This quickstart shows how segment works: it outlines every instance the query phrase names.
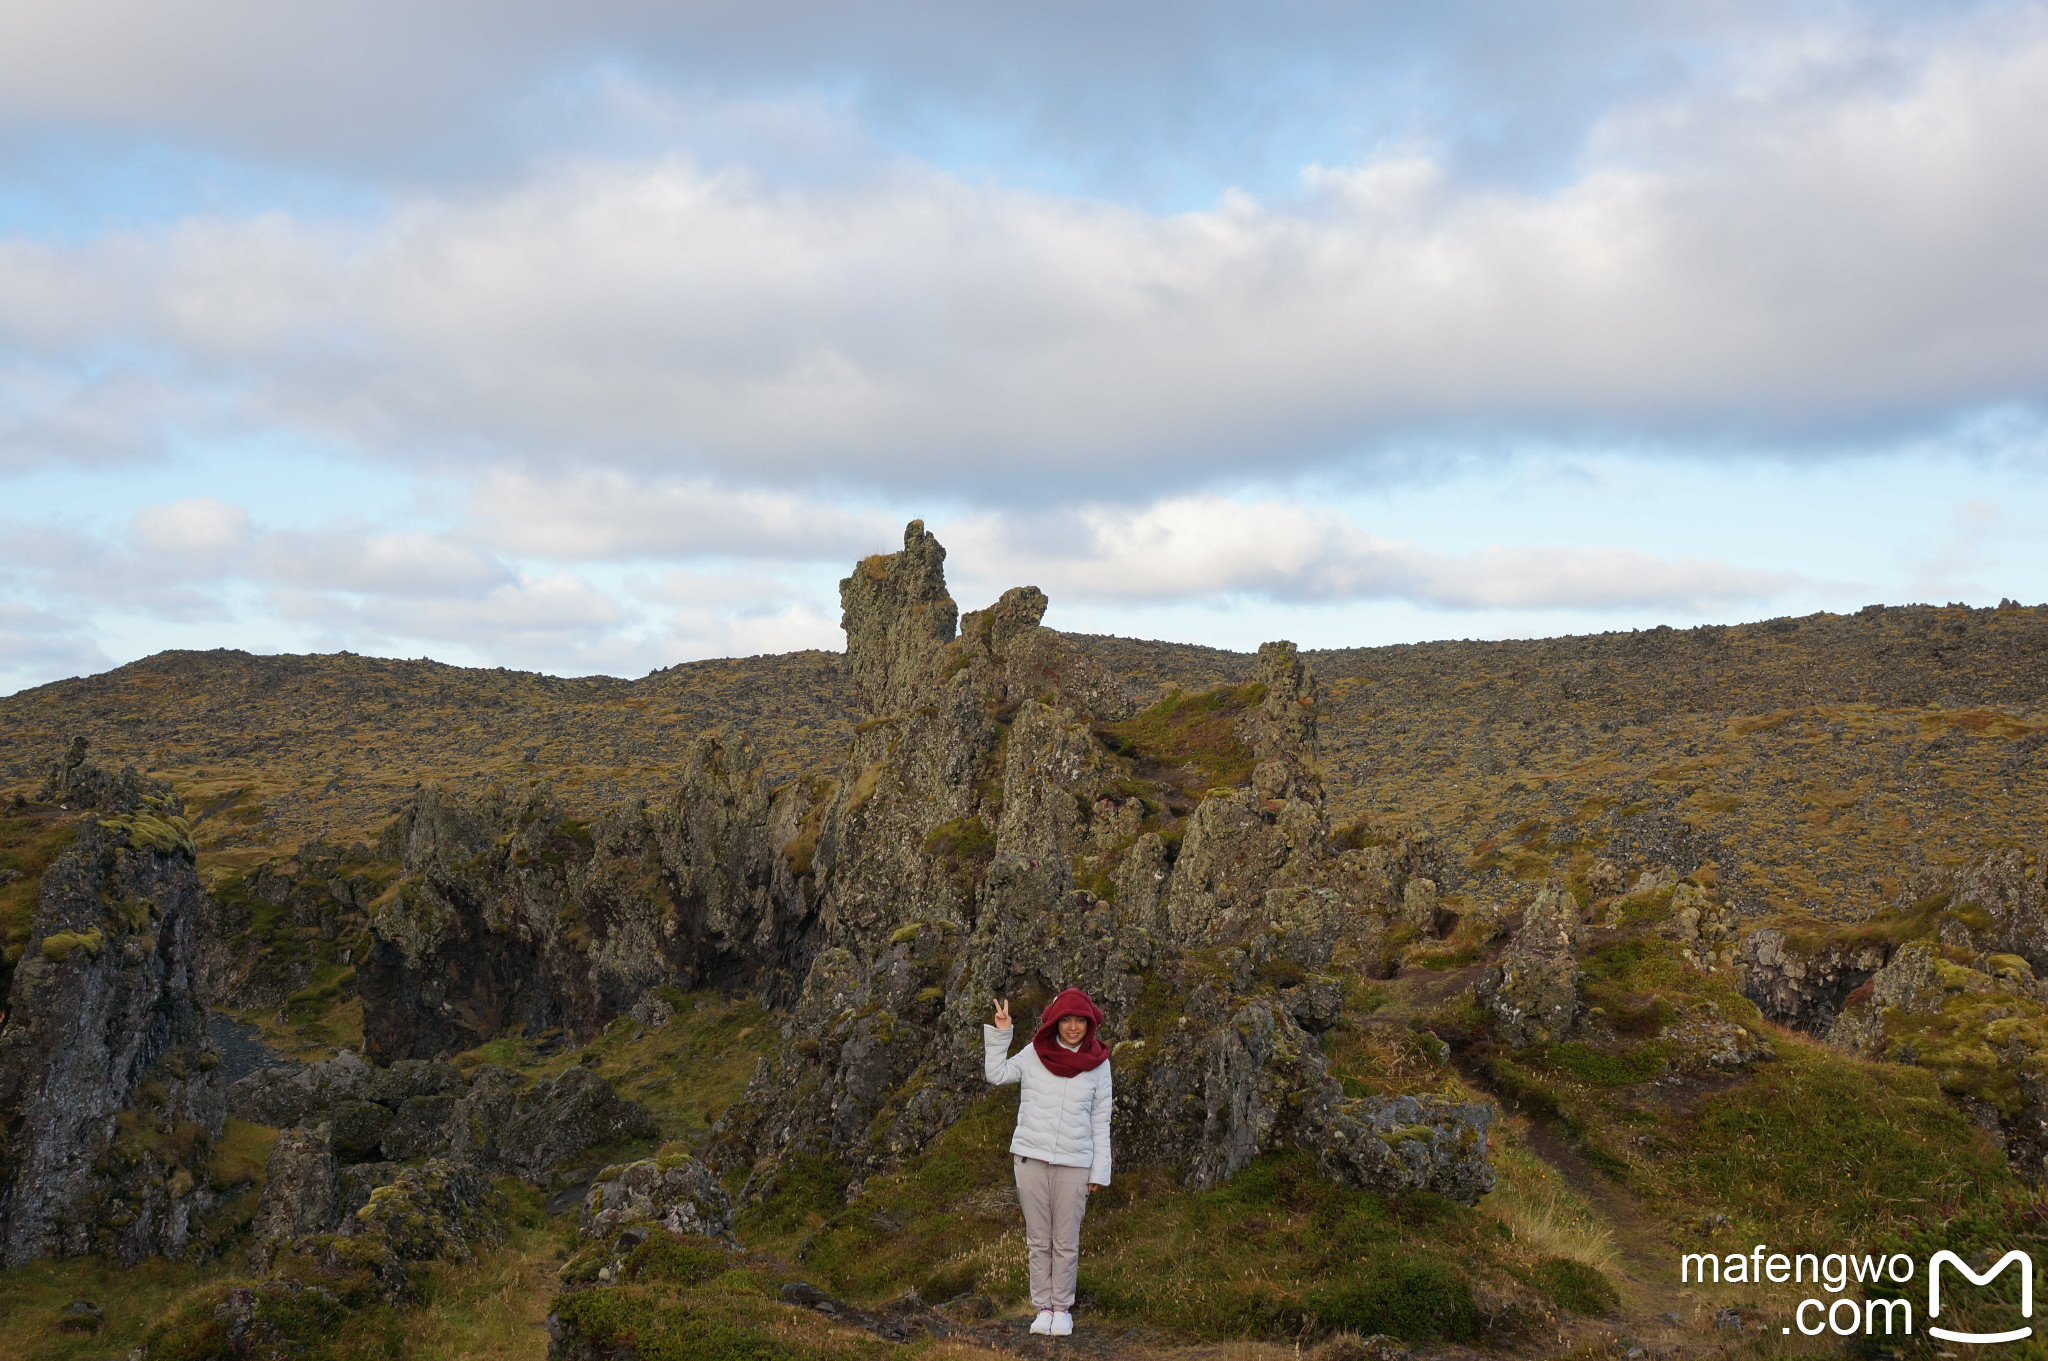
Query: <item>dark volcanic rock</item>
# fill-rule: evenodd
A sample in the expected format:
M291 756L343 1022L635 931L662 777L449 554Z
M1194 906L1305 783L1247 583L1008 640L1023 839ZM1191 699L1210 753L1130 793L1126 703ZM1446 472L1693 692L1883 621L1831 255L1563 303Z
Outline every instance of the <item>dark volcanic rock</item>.
M206 1172L207 1151L223 1120L222 1087L194 979L195 930L204 902L181 809L169 789L136 779L132 769L115 778L82 763L81 743L51 777L61 797L89 800L99 813L82 818L77 839L43 877L29 950L16 969L0 1044L0 1110L8 1116L0 1142L0 1260L12 1267L42 1256L107 1251L129 1262L149 1254L182 1255L196 1215L214 1203Z
M264 1068L233 1084L227 1096L229 1111L239 1118L278 1128L330 1124L336 1157L343 1163L409 1158L446 1149L446 1123L456 1100L469 1086L460 1070L448 1064L406 1059L382 1069L350 1052L312 1065ZM437 1126L431 1118L434 1111L441 1113Z
M634 1139L651 1139L659 1132L651 1115L641 1106L619 1097L603 1079L581 1067L573 1067L554 1080L543 1079L514 1099L510 1115L499 1134L497 1165L539 1186L551 1186L554 1165L587 1149Z
M1741 938L1735 962L1738 985L1769 1019L1827 1038L1847 998L1883 967L1892 953L1890 942L1878 936L1843 939L1795 936L1781 929L1768 927L1751 931Z
M984 1093L980 1028L991 996L1016 998L1021 1035L1034 1008L1066 986L1085 988L1105 1009L1114 1050L1119 1159L1169 1165L1191 1186L1214 1185L1271 1147L1308 1146L1334 1176L1389 1192L1424 1186L1470 1201L1487 1189L1484 1106L1408 1111L1390 1144L1385 1102L1345 1100L1304 1020L1326 1026L1338 995L1322 972L1349 917L1365 935L1382 926L1390 861L1331 847L1314 762L1316 686L1291 644L1265 646L1252 687L1221 696L1201 714L1237 705L1227 731L1201 730L1210 767L1165 764L1106 728L1132 716L1133 702L1090 657L1041 624L1044 595L1021 587L949 631L936 543L913 523L901 554L864 560L841 586L850 661L867 707L840 777L802 850L819 909L817 952L777 1053L722 1122L714 1160L755 1166L754 1194L772 1185L781 1158L822 1151L864 1170L888 1165L922 1146ZM1175 853L1151 826L1137 787L1188 810ZM1218 786L1211 771L1234 771L1241 783Z
M1494 1012L1497 1037L1510 1048L1562 1040L1570 1030L1577 1013L1579 973L1577 951L1582 938L1578 905L1559 880L1546 883L1525 911L1522 926L1501 958L1491 967L1477 990L1480 1001Z
M400 1169L389 1184L378 1187L344 1227L345 1234L381 1239L400 1261L471 1260L477 1249L502 1243L506 1232L501 1199L482 1173L466 1164L431 1158L423 1167Z
M1117 1116L1131 1155L1171 1166L1193 1185L1213 1185L1273 1146L1309 1146L1337 1176L1390 1191L1425 1185L1468 1199L1486 1187L1483 1114L1436 1111L1404 1122L1393 1147L1372 1103L1345 1102L1314 1037L1336 1019L1342 988L1325 971L1340 935L1355 934L1368 957L1403 892L1433 913L1422 840L1347 849L1332 845L1316 761L1317 686L1292 644L1268 644L1248 684L1143 718L1113 674L1042 621L1046 596L1026 586L963 618L945 589L942 546L914 522L899 553L866 558L841 585L850 671L864 708L837 776L765 790L747 744L704 740L672 800L617 809L587 824L564 816L544 789L465 805L428 790L411 804L388 839L405 872L369 909L375 944L357 976L371 1058L431 1058L513 1031L586 1040L661 985L746 987L789 1013L784 1044L721 1123L712 1161L755 1168L758 1193L790 1154L819 1151L868 1171L917 1151L984 1094L979 1027L991 996L1015 997L1021 1019L1064 986L1084 987L1111 1013L1105 1037L1118 1043ZM483 1069L451 1106L449 1155L546 1182L570 1143L640 1134L576 1073L522 1094L509 1074ZM384 1156L431 1148L432 1114L392 1115L375 1133ZM371 1126L376 1116L331 1105L339 1152L348 1116Z
M333 1060L301 1067L264 1069L237 1083L228 1091L228 1107L237 1117L280 1128L323 1129L333 1162L344 1168L444 1155L491 1172L515 1174L544 1187L552 1184L554 1165L587 1149L656 1135L656 1125L647 1110L619 1096L603 1078L580 1066L525 1088L509 1069L484 1064L468 1077L451 1064L406 1059L382 1069L347 1052Z
M793 875L776 876L772 828L801 818L802 791L784 791L789 810L770 804L751 745L700 740L678 794L661 805L620 808L588 824L566 818L543 787L514 802L497 796L472 807L427 790L404 812L390 839L406 875L373 909L374 947L358 974L367 1051L375 1058L429 1057L467 1049L500 1033L560 1030L580 1044L658 985L751 984L768 997L789 996L801 974L809 899Z
M340 1211L331 1125L322 1124L314 1129L283 1130L271 1148L258 1210L251 1226L250 1262L259 1270L266 1270L279 1245L301 1235L330 1231L339 1223Z
M344 849L316 841L300 845L290 858L266 862L215 880L199 935L198 973L202 994L210 1006L225 1010L281 1007L311 981L325 942L351 941L344 949L353 955L353 941L364 934L385 868L380 853L360 844ZM288 923L300 948L278 948L281 923Z

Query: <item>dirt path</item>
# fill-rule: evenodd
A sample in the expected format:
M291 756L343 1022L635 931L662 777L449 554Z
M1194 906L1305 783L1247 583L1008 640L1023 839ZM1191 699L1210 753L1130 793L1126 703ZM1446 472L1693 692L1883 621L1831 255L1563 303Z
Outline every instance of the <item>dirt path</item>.
M1672 1280L1672 1269L1678 1258L1678 1250L1668 1237L1662 1222L1642 1200L1607 1176L1571 1147L1566 1137L1549 1121L1531 1120L1525 1136L1527 1148L1557 1172L1574 1192L1585 1200L1614 1239L1622 1265L1617 1285L1629 1313L1668 1323L1662 1316L1673 1313L1683 1322L1693 1311L1695 1302Z

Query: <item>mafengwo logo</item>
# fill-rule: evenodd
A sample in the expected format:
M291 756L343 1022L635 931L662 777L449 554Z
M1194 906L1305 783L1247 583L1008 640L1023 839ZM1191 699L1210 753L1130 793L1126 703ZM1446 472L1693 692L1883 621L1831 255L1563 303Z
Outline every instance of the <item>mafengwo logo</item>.
M1909 1254L1877 1255L1768 1253L1768 1245L1758 1244L1749 1255L1684 1254L1681 1259L1682 1283L1753 1284L1812 1283L1837 1298L1805 1298L1793 1309L1793 1322L1780 1329L1784 1333L1883 1336L1911 1335L1916 1330L1912 1300L1902 1290L1923 1274ZM1926 1334L1946 1342L1983 1345L2020 1341L2033 1336L2032 1318L2034 1265L2029 1254L2014 1248L1980 1273L1951 1250L1936 1251L1926 1264ZM2009 1268L2017 1268L2019 1294L2017 1326L1991 1331L1969 1331L1946 1328L1936 1322L1942 1315L1945 1268L1949 1269L1949 1300L1952 1318L1960 1304L1956 1292L1964 1280L1974 1287L1989 1287ZM1866 1286L1862 1300L1844 1294L1851 1285Z

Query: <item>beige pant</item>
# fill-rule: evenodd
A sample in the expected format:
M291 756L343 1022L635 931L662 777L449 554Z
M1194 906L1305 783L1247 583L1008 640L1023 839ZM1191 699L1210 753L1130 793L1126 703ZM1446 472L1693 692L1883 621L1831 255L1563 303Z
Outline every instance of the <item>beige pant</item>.
M1036 1310L1070 1311L1075 1299L1080 1228L1088 1197L1089 1167L1056 1165L1013 1154L1016 1183L1025 1219L1032 1302Z

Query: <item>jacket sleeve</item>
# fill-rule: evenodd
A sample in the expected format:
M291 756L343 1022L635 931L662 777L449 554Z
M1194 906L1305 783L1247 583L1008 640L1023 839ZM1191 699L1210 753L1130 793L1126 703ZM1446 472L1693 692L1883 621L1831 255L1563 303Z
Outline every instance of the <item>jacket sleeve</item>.
M1092 1139L1093 1157L1089 1180L1098 1185L1108 1185L1111 1179L1112 1161L1110 1131L1113 1102L1113 1093L1110 1063L1106 1059L1100 1066L1100 1084L1094 1099L1092 1113Z
M1021 1065L1008 1055L1009 1042L1016 1032L1014 1027L1010 1030L1001 1030L984 1023L985 1075L988 1082L997 1085L1020 1082L1022 1075Z

